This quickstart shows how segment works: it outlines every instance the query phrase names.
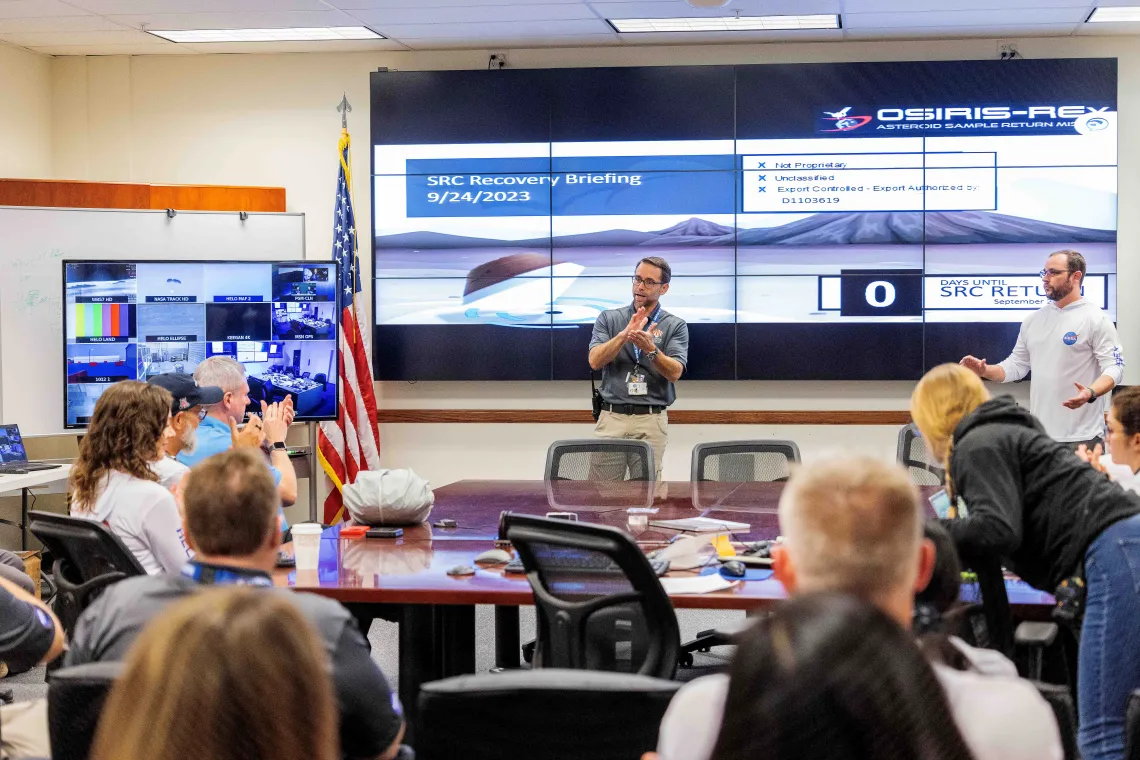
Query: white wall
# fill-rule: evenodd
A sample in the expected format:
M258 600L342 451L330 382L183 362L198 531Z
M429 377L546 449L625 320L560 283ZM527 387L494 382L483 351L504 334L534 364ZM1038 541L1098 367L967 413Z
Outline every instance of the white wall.
M52 62L52 151L55 177L166 183L222 183L285 186L289 211L305 212L308 255L321 256L328 248L339 119L335 107L344 92L353 105L355 199L362 230L370 225L368 73L379 66L405 70L485 67L487 51L450 51L433 53L378 53L58 58ZM389 466L410 466L438 485L465 477L535 477L549 441L590 434L588 425L383 425L381 432L382 459ZM994 40L945 41L649 47L620 46L588 49L511 50L509 56L512 67L538 67L997 58ZM1127 211L1133 198L1140 198L1140 136L1128 128L1140 110L1140 37L1018 39L1025 57L1119 57L1120 66L1120 209L1120 324L1127 357L1140 363L1139 302L1126 296L1140 284L1140 221ZM906 409L910 387L907 383L839 383L681 382L677 409ZM382 408L589 408L586 383L377 383ZM691 444L720 438L791 437L810 459L834 445L893 455L896 430L890 427L828 427L674 426L665 465L666 478L687 478Z
M51 112L50 105L51 73L51 58L0 42L0 178L42 178L51 176Z

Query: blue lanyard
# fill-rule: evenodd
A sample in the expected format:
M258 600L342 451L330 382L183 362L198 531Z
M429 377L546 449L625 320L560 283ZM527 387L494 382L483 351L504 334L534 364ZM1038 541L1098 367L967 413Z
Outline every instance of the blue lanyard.
M273 587L273 580L265 575L258 572L218 567L192 562L188 562L181 570L181 575L202 584L209 585L241 585L261 587Z
M647 326L651 326L656 323L658 317L661 310L661 305L658 303L653 313L648 317ZM635 362L639 364L640 361L641 351L640 347L635 344L633 348L635 358Z

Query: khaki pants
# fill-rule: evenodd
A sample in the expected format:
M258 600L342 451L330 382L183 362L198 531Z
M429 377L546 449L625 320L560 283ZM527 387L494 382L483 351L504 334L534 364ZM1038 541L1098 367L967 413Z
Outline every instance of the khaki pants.
M596 424L595 433L598 437L626 439L647 441L653 448L655 464L655 480L660 483L661 479L663 456L668 442L668 423L667 410L658 414L632 415L617 414L603 409ZM626 466L624 457L620 455L604 454L597 454L591 465L591 480L624 480Z
M0 708L0 733L2 737L0 744L0 758L45 758L51 756L49 736L46 699L39 699L29 702L17 703Z

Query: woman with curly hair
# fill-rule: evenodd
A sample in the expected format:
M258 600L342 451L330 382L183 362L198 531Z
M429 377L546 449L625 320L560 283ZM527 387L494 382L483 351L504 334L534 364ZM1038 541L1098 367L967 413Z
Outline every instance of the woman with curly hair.
M171 397L166 389L136 381L123 381L109 386L96 403L87 432L80 445L79 455L70 473L71 515L102 521L120 538L148 573L178 572L188 559L189 553L183 538L180 515L173 494L159 483L150 465L162 454L163 437L170 419Z

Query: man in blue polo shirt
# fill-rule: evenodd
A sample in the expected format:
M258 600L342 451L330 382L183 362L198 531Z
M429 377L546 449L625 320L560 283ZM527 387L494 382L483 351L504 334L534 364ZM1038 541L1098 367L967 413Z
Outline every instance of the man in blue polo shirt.
M292 400L263 406L263 416L251 415L249 421L239 433L237 426L244 418L249 402L249 389L244 365L231 358L224 356L212 356L198 365L193 376L198 387L220 387L224 394L221 401L210 406L197 431L197 444L192 452L183 452L178 455L178 461L190 467L213 455L227 450L236 444L241 445L263 446L268 449L271 470L282 501L285 505L292 505L297 499L297 478L285 444L288 427L294 416Z

